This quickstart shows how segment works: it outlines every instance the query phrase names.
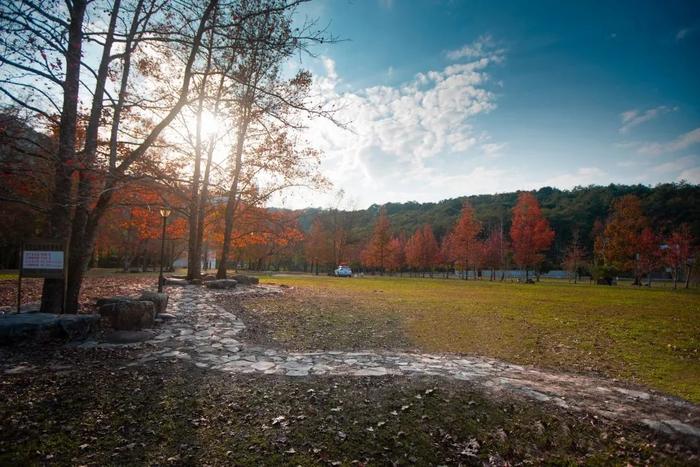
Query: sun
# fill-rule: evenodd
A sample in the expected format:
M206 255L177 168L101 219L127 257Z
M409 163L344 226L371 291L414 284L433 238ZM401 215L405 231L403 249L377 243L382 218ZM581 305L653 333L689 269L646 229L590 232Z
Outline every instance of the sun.
M216 137L221 129L222 125L220 121L220 118L208 110L205 109L202 113L202 133L203 137L207 138Z

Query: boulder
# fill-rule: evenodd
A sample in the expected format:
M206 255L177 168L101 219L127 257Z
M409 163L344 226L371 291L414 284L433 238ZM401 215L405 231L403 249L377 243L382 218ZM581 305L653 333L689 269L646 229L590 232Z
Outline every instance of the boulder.
M158 315L165 312L167 307L169 296L165 293L161 293L150 291L143 291L139 299L141 301L149 301L153 302L156 315Z
M235 275L230 278L236 280L239 284L244 285L254 285L259 283L259 279L257 277L244 275Z
M99 298L96 301L96 305L98 309L102 306L108 304L115 303L121 301L126 301L133 300L133 298L126 296L115 296L111 297L107 297Z
M106 322L115 330L129 330L140 329L144 327L149 327L154 324L155 312L155 307L153 301L129 300L116 301L118 302L104 304L99 309L99 313Z
M19 313L36 313L40 311L40 302L29 302L31 303L21 304ZM0 315L5 314L10 314L18 312L15 304L11 306L4 306L0 307Z
M237 285L238 281L231 279L219 279L205 282L204 284L207 288L216 289L228 289L233 288Z
M100 316L93 314L89 315L71 314L65 314L61 315L58 315L57 322L62 332L62 337L66 338L69 340L81 340L86 338L99 328Z
M99 325L99 315L89 315L34 313L7 315L0 319L0 345L4 345L29 342L43 342L54 339L81 339L86 337L96 330Z
M185 279L176 278L172 277L164 277L163 282L164 285L177 285L184 286L189 285L189 282Z

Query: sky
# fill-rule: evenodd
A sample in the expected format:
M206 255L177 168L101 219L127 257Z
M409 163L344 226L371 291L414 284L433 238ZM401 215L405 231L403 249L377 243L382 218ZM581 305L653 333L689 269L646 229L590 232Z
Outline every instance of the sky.
M335 118L346 124L344 129L323 118L310 121L305 137L324 153L322 171L334 185L329 192L297 192L278 201L288 207L328 207L336 203L336 190L344 190L344 207L364 208L377 202L432 201L466 195L503 192L547 186L570 188L580 185L619 183L700 182L700 2L626 2L516 2L416 0L316 0L300 8L299 17L315 18L341 41L316 47L313 56L301 57L301 64L315 74L314 93L326 105L336 109Z

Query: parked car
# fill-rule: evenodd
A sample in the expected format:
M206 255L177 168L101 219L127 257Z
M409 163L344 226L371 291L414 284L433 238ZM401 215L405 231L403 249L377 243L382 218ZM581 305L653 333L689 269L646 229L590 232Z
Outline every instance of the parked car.
M335 276L340 277L351 277L352 275L352 271L350 267L346 265L341 265L333 272L335 272Z

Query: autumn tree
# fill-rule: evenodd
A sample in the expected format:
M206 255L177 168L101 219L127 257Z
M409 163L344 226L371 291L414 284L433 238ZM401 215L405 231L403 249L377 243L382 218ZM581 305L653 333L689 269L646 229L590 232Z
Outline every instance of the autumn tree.
M637 267L639 276L647 275L647 286L651 286L652 280L652 274L661 264L661 251L660 247L661 239L650 227L645 227L640 234L637 243Z
M454 232L450 232L444 236L440 245L440 254L446 269L445 278L449 277L450 271L454 269L459 258L461 258L461 254L454 245Z
M642 211L640 199L633 195L626 195L614 201L599 243L605 265L621 272L634 272L635 284L640 284L640 272L638 268L639 240L641 233L648 225L648 221Z
M405 251L406 243L404 236L398 236L391 239L387 245L386 266L390 271L398 272L401 274L406 263L406 255Z
M146 157L149 150L186 103L202 36L218 1L169 3L147 0L115 1L110 5L82 0L69 2L4 2L0 8L0 29L5 39L0 72L5 97L58 129L58 146L53 158L52 192L48 205L48 229L44 234L63 241L70 239L66 302L68 311L75 312L83 276L91 256L100 222L111 203L114 191L131 175L130 170ZM143 42L158 44L171 43L176 34L178 49L184 58L178 71L180 84L171 96L150 96L144 100L142 84L141 92L133 85L134 81L146 76L152 68L143 52ZM56 312L63 302L63 281L46 279L42 296L42 310ZM84 131L79 135L78 103L82 100L86 110ZM143 102L161 102L158 112L139 113ZM98 53L84 54L84 45L89 40L98 47ZM124 124L127 116L140 123L131 127L125 136ZM84 80L83 69L95 80ZM81 83L88 88L88 93L81 95Z
M409 266L423 273L423 276L428 270L432 274L435 267L440 264L440 248L430 225L426 224L422 228L417 230L414 234L408 241L406 245L406 261Z
M390 226L386 212L383 208L379 211L379 215L375 223L372 235L366 248L363 253L363 260L368 267L378 268L383 275L386 263L388 252L388 245L391 239Z
M470 256L473 257L478 253L475 252L476 246L476 238L481 229L480 223L476 220L474 210L469 202L464 202L462 209L461 214L452 231L451 245L454 249L453 253L457 258L457 262L462 265L464 273L464 280L468 279L468 273L470 260Z
M327 263L329 255L328 240L328 234L322 223L321 219L317 217L312 223L310 230L306 236L304 248L307 260L311 265L312 272L315 267L315 274L318 275L319 271L319 263Z
M555 234L542 214L538 201L532 193L524 192L519 195L518 200L513 210L513 218L510 233L515 261L520 267L525 269L525 280L528 281L528 270L538 265L543 259L543 252L548 249L552 242Z
M663 253L663 263L670 269L672 274L674 289L677 288L677 284L680 273L685 266L686 270L686 279L685 288L689 287L690 278L692 270L691 251L694 240L687 224L683 224L672 232L666 240L666 247Z
M230 248L230 234L233 230L237 206L241 200L241 189L245 176L256 172L246 164L245 153L253 146L273 154L270 148L277 145L297 142L287 130L299 128L299 124L294 122L301 116L321 115L328 116L317 105L313 107L308 101L312 75L303 69L289 79L284 79L281 68L293 54L301 52L312 42L320 42L324 40L320 32L314 31L307 26L293 27L292 10L284 0L265 0L261 2L245 1L240 3L240 14L249 18L236 33L230 37L230 47L242 50L230 72L234 84L231 91L234 114L233 142L230 159L231 180L226 194L225 233L221 247L217 278L226 278L226 265ZM286 178L286 170L294 171L293 158L267 159L277 164L278 174ZM298 147L286 145L286 154L299 155ZM267 15L250 15L250 11L258 11L261 5L266 7ZM262 142L251 137L254 132L262 135Z
M574 230L571 241L566 251L562 264L564 268L569 274L570 280L577 284L579 269L583 266L585 255L585 251L581 244L578 230Z
M483 265L490 270L490 275L489 279L492 281L496 279L496 269L502 268L503 244L503 240L501 228L495 228L490 231L488 238L483 243Z

